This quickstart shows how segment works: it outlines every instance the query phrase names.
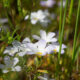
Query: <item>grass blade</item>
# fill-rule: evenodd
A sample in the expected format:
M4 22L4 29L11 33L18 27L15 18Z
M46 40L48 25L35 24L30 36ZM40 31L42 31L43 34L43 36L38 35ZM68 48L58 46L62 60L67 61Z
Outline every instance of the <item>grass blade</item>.
M66 18L66 14L67 10L68 0L66 0L66 3L64 12L63 21L61 33L60 38L60 47L58 57L58 62L60 59L60 57L62 45L62 40L64 31L64 27Z
M72 59L74 62L75 56L76 52L75 54L76 42L77 35L78 25L79 18L80 6L80 0L79 0L77 13L76 23L75 28L74 39L73 46L73 50Z

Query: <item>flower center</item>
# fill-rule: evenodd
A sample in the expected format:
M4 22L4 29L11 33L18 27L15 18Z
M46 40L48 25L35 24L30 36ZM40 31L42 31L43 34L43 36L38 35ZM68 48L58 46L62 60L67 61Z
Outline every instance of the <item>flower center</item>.
M40 52L38 52L35 54L42 55L42 53Z
M53 50L56 54L57 50L56 49Z
M35 17L34 20L38 20L39 19Z
M9 51L13 54L14 52L14 50Z

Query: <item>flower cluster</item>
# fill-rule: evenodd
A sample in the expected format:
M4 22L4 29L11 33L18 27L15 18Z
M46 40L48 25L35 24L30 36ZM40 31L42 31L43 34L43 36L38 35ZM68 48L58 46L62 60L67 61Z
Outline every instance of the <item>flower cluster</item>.
M6 55L7 55L9 56L5 56L4 59L4 65L2 64L0 64L0 69L2 69L4 73L6 73L10 71L20 71L21 69L21 67L19 66L17 66L17 64L19 61L19 60L16 56L24 57L22 56L27 55L32 55L36 54L34 55L45 56L46 54L50 54L56 52L56 53L59 52L60 45L59 44L57 40L57 38L55 38L55 33L53 32L46 33L44 30L40 30L40 36L35 35L31 36L36 40L38 41L34 43L32 43L30 39L26 37L22 42L16 41L16 40L12 42L12 46L10 46L6 47L6 48L3 53ZM66 48L66 47L63 43L62 45L61 54L65 53L64 52L64 48Z
M46 7L50 7L51 8L56 2L53 0L45 0L47 1L42 0L40 3L41 6Z
M48 24L49 22L50 24L50 19L49 18L55 19L53 18L55 18L55 14L51 14L47 11L49 10L43 10L45 11L41 10L36 11L38 12L31 12L30 17L31 23L34 25L35 24L38 22L42 24L42 26L47 26ZM27 15L26 17L25 15L25 19L26 21L29 17L29 15Z
M4 64L0 64L0 69L2 69L3 73L6 73L10 71L17 71L17 72L21 71L21 67L19 66L17 66L17 64L19 61L20 60L16 57L12 59L10 58L12 57L6 56L4 58Z
M41 0L40 3L40 4L42 7L46 7L51 8L57 3L57 4L60 8L61 4L61 1L58 1L58 2L55 0ZM65 4L66 0L63 0L63 7L65 7Z

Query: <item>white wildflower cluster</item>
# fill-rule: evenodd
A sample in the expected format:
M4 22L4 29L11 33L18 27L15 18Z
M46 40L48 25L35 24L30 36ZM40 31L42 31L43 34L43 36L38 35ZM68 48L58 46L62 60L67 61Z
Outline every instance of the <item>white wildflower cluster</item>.
M55 14L51 14L47 11L49 10L43 10L45 11L41 10L36 11L38 12L31 12L30 16L31 23L34 25L39 22L40 24L41 22L42 26L47 26L48 24L49 22L50 24L50 19L49 18L55 19L53 18L55 18ZM26 17L25 15L25 19L26 21L29 17L29 15L27 15Z
M21 67L17 65L19 61L20 60L16 57L12 58L8 56L5 56L4 59L4 64L0 64L0 69L2 69L3 73L8 73L10 71L17 71L17 72L21 71Z
M30 39L26 37L22 42L16 41L16 40L12 42L12 46L8 46L4 51L3 53L6 55L7 55L9 56L5 56L4 59L4 64L0 64L0 69L2 69L4 73L6 73L10 71L20 71L21 69L21 67L17 65L19 61L19 59L15 56L19 56L23 58L24 55L32 55L33 54L41 56L45 56L46 54L50 54L55 52L59 52L60 45L59 44L57 41L57 38L55 38L55 33L53 32L46 33L44 30L40 30L40 36L35 35L31 36L36 40L38 41L34 43L32 43ZM64 52L64 48L66 48L66 47L63 43L62 45L61 54L65 53Z
M55 6L56 1L54 0L41 0L40 3L41 6L45 7L49 7L49 8L53 7L54 4Z
M58 7L62 6L61 5L61 1L58 1L58 2L55 0L41 0L40 3L40 4L42 7L46 7L51 8L57 3ZM66 0L63 0L63 9L65 6Z

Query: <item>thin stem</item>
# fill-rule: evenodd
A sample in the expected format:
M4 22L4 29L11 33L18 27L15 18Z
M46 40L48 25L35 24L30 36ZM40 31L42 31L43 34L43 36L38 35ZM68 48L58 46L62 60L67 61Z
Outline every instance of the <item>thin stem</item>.
M79 64L78 66L79 62L79 57L77 55L77 60L76 71L78 71L78 70L79 66L78 68Z
M17 0L17 5L19 14L22 14L21 3L21 1L19 0Z
M79 0L77 13L77 16L75 28L74 40L73 45L73 51L72 58L74 62L75 56L76 52L75 54L76 43L77 33L78 25L79 17L80 5L80 0Z
M69 20L69 24L70 23L72 15L73 7L74 0L71 0L69 12L69 17L68 15Z
M9 9L10 11L9 2L7 0L3 0L3 6L6 11L5 12L6 16L8 19L9 24L11 29L13 29L14 28L10 18L8 14Z
M62 14L63 4L63 0L61 0L61 5L60 12L60 16L59 27L59 41L60 43L60 38L61 32L61 28L62 24L61 26L62 22Z
M64 28L66 17L67 8L68 0L66 0L65 11L64 12L63 21L61 33L60 38L60 47L58 57L58 62L60 59L60 57L62 45L62 41L64 30Z

